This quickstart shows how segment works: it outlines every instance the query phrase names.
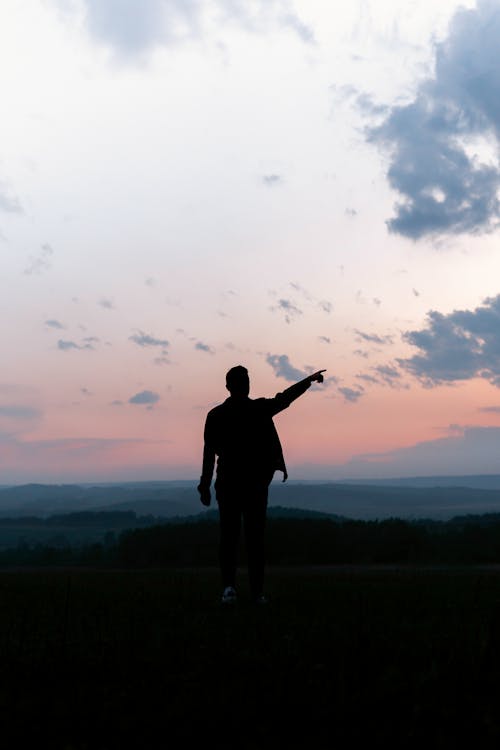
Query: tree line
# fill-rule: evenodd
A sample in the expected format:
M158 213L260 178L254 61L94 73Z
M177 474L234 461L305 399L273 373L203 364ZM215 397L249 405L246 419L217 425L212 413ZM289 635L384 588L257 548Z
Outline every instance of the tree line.
M500 515L465 517L445 522L392 519L375 521L337 520L318 518L268 518L266 541L268 564L275 565L388 564L500 564ZM163 523L123 531L119 534L108 534L102 542L78 546L22 543L15 548L0 551L0 565L107 565L124 567L205 566L216 565L218 560L218 524L216 520L205 520ZM242 563L246 559L242 545Z

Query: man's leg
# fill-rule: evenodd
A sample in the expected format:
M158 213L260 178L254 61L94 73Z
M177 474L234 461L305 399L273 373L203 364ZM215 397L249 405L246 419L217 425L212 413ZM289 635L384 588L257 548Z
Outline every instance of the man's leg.
M219 510L220 531L219 548L219 558L222 581L222 585L224 589L229 586L235 587L238 556L238 546L240 533L241 519L241 510L235 497L227 496L225 492L222 496L222 498L218 492L217 499Z
M263 593L265 561L265 548L264 539L268 493L268 486L257 487L251 495L245 498L243 509L245 537L248 565L249 578L251 594L254 599L258 599Z

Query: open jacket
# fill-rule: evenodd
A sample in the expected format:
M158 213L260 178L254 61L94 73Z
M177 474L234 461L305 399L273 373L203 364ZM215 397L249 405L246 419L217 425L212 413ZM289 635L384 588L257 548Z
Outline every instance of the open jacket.
M201 483L210 487L217 455L217 472L216 486L246 483L251 484L269 483L275 470L283 471L283 482L288 478L281 444L273 419L274 415L285 409L311 386L309 381L305 380L295 384L273 398L251 399L247 397L230 397L209 412L206 419L204 434L204 447Z

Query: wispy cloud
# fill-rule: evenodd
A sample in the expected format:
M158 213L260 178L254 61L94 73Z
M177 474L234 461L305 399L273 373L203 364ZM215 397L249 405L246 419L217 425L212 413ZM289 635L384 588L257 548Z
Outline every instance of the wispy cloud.
M393 336L389 335L370 334L359 330L360 329L355 329L355 333L358 341L362 341L379 345L391 345L395 342Z
M278 174L267 174L262 176L262 183L267 187L274 187L280 185L282 185L284 181L282 176Z
M479 406L478 411L482 413L489 413L500 414L500 405L495 405L497 406L490 406L480 407Z
M47 327L59 330L63 330L65 327L61 322L55 319L49 319L44 322Z
M17 420L30 420L39 418L41 415L41 411L35 407L23 405L15 404L4 405L0 404L0 417L4 417Z
M65 340L59 339L57 343L57 348L62 351L77 350L94 350L95 348L94 344L100 340L96 337L85 337L82 341L82 343L78 343L72 340Z
M284 314L285 323L289 324L298 317L303 314L303 312L294 301L285 298L281 298L277 300L277 305L271 307L270 309L275 312L280 312Z
M195 349L206 353L213 354L215 353L215 350L210 346L200 341L198 341L195 345Z
M52 265L51 258L54 252L50 244L44 243L37 254L29 257L28 264L24 271L24 275L39 275L50 269Z
M338 390L342 395L344 397L345 401L353 403L357 402L365 393L363 388L360 386L355 388L347 387L339 387Z
M129 340L141 347L160 347L164 348L169 346L169 341L165 339L160 339L155 337L140 330L134 334L129 337Z
M144 390L133 395L129 400L129 404L140 405L153 405L159 402L160 398L159 394L149 390Z
M109 298L100 298L98 301L99 306L100 306L105 309L110 310L114 310L115 308L114 301Z
M21 203L17 196L13 194L6 182L0 181L0 210L6 213L11 213L20 214L24 213Z
M289 30L303 42L309 44L314 42L313 32L298 16L289 0L258 0L252 3L215 0L210 4L211 13L207 13L207 4L194 0L154 0L127 2L120 0L83 0L85 22L89 33L97 42L110 46L121 59L132 59L142 56L156 47L177 44L202 37L212 18L216 18L218 26L234 25L251 33L264 33L281 28ZM66 6L66 0L54 0L57 4Z
M277 377L281 377L288 381L295 382L301 380L306 376L306 372L298 369L291 365L289 358L287 355L268 354L265 361L272 367Z

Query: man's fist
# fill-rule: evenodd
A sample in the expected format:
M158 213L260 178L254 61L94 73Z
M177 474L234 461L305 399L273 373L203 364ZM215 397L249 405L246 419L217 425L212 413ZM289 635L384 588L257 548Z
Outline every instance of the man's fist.
M210 488L203 484L199 484L197 488L200 495L200 499L202 504L207 507L211 505L211 495Z

